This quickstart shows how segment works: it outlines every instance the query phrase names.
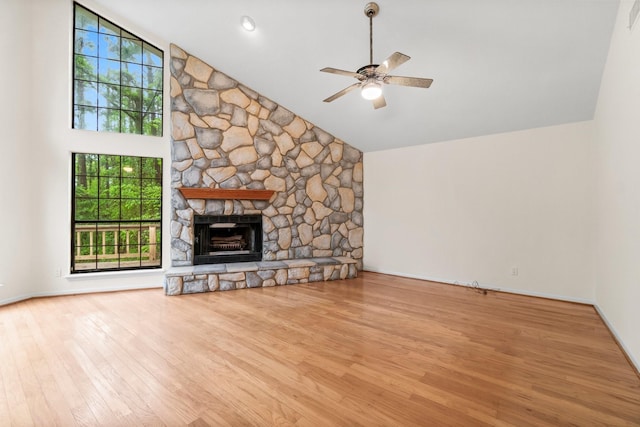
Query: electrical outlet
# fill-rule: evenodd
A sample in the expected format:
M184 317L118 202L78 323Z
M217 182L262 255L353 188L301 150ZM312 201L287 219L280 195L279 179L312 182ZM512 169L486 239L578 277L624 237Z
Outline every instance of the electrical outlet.
M519 271L518 267L512 267L512 268L511 272L512 276L518 276L519 272Z
M57 268L55 271L55 277L61 277L62 273L60 268Z

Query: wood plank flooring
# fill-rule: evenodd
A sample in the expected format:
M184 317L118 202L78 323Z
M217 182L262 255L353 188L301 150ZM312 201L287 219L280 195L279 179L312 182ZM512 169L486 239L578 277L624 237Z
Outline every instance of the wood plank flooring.
M640 425L640 380L591 306L492 292L486 295L465 288L365 272L355 280L167 297L159 289L34 299L0 308L0 426L238 426L379 426L479 426Z

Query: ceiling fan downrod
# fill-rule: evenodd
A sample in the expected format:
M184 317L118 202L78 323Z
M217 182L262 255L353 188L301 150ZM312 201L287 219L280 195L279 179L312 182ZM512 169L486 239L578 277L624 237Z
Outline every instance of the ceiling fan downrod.
M366 5L364 10L365 14L369 19L370 35L369 41L370 47L370 58L369 65L373 64L373 17L377 16L379 12L379 8L378 4L374 2L371 2Z

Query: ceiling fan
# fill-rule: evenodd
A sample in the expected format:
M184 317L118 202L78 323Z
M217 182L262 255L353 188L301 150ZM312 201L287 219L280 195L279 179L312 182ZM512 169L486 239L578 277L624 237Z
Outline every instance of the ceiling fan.
M353 84L325 99L324 102L331 102L340 97L360 87L362 97L368 100L372 100L375 109L381 108L386 106L386 102L382 93L382 84L391 84L414 87L429 88L433 81L433 79L411 77L393 76L387 74L389 72L410 59L410 57L399 52L395 52L392 54L379 65L373 63L373 17L377 16L379 12L379 6L374 2L370 2L365 6L364 13L369 18L370 36L370 64L359 68L356 72L349 71L328 67L323 68L319 71L335 74L353 77L359 81Z

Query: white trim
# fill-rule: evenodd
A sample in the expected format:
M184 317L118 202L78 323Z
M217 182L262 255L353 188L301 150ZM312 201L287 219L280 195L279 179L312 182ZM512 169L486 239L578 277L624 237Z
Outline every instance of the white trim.
M42 297L59 296L79 294L112 292L147 289L160 289L164 286L160 285L141 284L143 285L138 285L120 286L114 287L112 286L100 288L71 289L59 291L55 291L39 292L32 294L32 298Z
M594 301L589 299L572 297L554 294L550 294L539 292L516 289L499 287L491 284L481 283L476 283L480 287L489 290L528 296L530 296L551 299L568 302L592 305L596 305ZM476 282L471 282L433 277L429 276L417 275L389 271L365 266L363 270L384 274L435 282L466 287L475 286Z
M26 300L32 298L32 295L22 295L20 296L12 297L4 300L0 300L0 307L11 304Z
M508 288L493 288L488 286L487 289L508 293L536 297L550 299L567 302L589 305L593 305L596 303L594 301L589 299L583 298L572 297L561 295L539 292L524 290ZM484 287L483 285L480 286Z
M32 298L47 297L62 296L80 294L98 293L113 292L133 290L152 289L162 289L164 285L151 285L148 284L144 285L137 285L113 287L113 286L98 288L70 289L59 291L36 292L31 294L14 297L3 300L0 300L0 307L18 302L27 300Z
M622 339L618 334L613 326L609 321L604 313L597 304L593 304L594 308L610 331L630 362L635 368L637 372L640 372L640 361L636 360L633 356L631 351L627 347Z

